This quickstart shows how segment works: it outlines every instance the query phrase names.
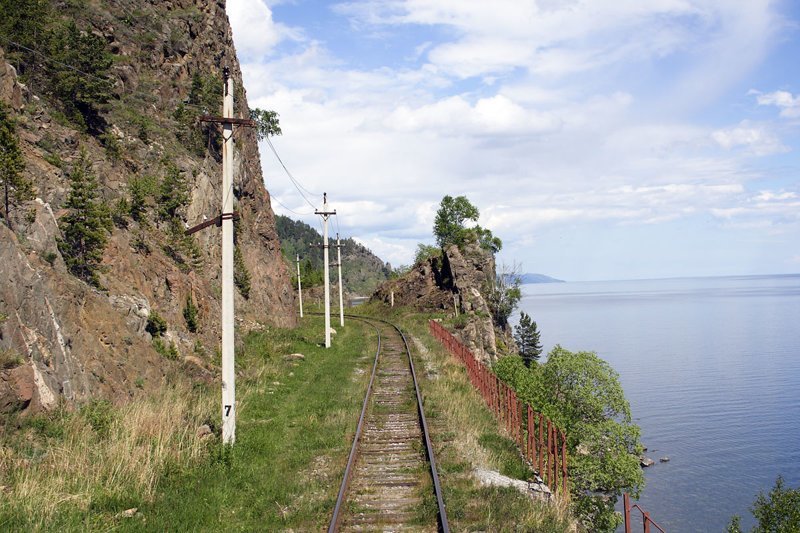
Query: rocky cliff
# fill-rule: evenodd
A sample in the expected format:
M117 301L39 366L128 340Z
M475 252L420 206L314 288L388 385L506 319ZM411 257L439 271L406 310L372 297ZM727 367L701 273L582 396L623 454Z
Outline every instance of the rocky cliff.
M51 61L45 52L25 55L7 41L0 41L0 97L15 123L25 164L23 175L33 183L34 199L20 202L0 226L0 411L50 408L62 400L80 401L97 396L119 400L157 388L169 372L214 377L214 359L219 350L220 231L213 226L186 239L175 228L176 219L184 228L220 214L221 169L216 130L193 120L199 113L221 113L221 67L229 66L236 85L236 115L247 117L248 105L223 1L181 0L146 2L119 0L93 3L72 3L62 15L60 2L50 4L57 16L69 17L84 34L100 36L113 60L107 77L111 82L111 98L100 110L99 126L83 128L67 119L63 109L37 75ZM237 131L234 167L239 259L237 268L248 279L250 287L236 294L238 334L264 323L294 325L294 298L286 265L282 259L268 192L264 188L255 133L243 128ZM68 272L57 244L69 189L68 177L84 149L92 173L98 177L100 197L115 215L99 274L99 287L93 287ZM159 194L140 185L160 183L173 168L185 179L187 198L169 222L159 217ZM152 312L163 318L167 327L156 348L146 325ZM184 314L190 297L197 309L196 323L191 328ZM139 193L138 217L126 209Z
M469 243L462 248L452 245L445 249L441 256L432 257L415 265L404 275L381 285L372 297L372 301L388 303L393 299L395 305L406 306L423 311L446 311L458 316L453 333L482 360L491 365L498 357L498 334L507 345L509 340L502 330L497 330L494 326L491 312L484 295L486 286L496 275L495 261L492 253L483 249L476 243Z

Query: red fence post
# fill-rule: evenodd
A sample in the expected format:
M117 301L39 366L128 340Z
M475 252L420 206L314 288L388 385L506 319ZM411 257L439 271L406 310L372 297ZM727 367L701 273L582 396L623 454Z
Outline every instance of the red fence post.
M624 529L625 533L632 533L631 529L630 508L630 495L627 493L623 493L623 507Z
M643 512L644 533L649 533L650 531L650 520L649 513L647 512Z
M544 464L543 463L544 442L543 435L543 415L539 412L538 419L538 452L539 450L538 459L538 468L540 477L544 478L545 476L543 469Z

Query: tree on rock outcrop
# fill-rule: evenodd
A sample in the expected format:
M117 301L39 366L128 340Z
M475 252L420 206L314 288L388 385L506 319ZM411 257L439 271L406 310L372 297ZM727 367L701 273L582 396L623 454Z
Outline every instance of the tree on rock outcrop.
M538 361L542 352L542 346L540 340L540 334L536 322L532 320L530 316L523 311L520 315L519 323L515 330L514 339L518 346L519 352L526 366L530 367L533 361Z
M442 199L435 218L433 232L439 247L443 249L451 245L456 245L461 249L467 242L477 242L481 248L495 254L502 248L502 241L489 230L478 225L467 227L467 221L477 222L479 215L479 210L464 196L452 197L448 195Z
M4 210L3 214L6 225L11 228L10 215L10 208L12 204L31 199L33 195L33 190L31 182L23 176L24 162L17 138L16 127L2 102L0 102L0 185L3 191Z
M441 202L435 218L434 227L434 235L439 246L443 248L453 244L461 246L466 242L468 230L466 226L467 221L477 222L479 215L478 209L464 196L453 197L446 195Z
M63 236L58 242L58 247L71 274L96 287L100 287L98 275L103 253L112 225L112 221L109 209L98 196L98 182L91 170L86 151L82 150L78 160L69 176L71 188L65 206L69 211L59 222Z

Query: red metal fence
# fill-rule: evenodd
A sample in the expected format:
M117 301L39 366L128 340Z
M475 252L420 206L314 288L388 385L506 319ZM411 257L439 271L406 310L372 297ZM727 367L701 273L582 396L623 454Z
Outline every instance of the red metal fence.
M643 533L650 533L651 529L651 525L663 533L666 531L651 519L648 512L644 511L638 504L631 505L630 496L628 493L624 493L623 498L623 513L625 533L632 533L631 509L635 508L640 512L642 516Z
M559 429L546 417L518 399L514 391L502 381L472 354L469 350L438 322L430 320L430 331L451 353L465 364L469 378L473 385L481 394L496 417L519 447L523 455L538 471L540 476L552 491L568 498L567 449L565 433Z

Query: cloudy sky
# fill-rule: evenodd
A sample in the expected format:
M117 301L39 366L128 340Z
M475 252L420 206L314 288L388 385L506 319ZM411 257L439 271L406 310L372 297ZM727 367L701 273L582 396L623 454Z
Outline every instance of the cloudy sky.
M228 0L227 8L251 106L278 111L284 135L271 140L281 158L316 207L327 190L342 234L355 237L395 266L410 262L418 242L433 243L431 230L436 209L443 195L466 195L480 210L482 224L504 240L500 261L568 280L592 280L800 272L800 6L793 0L366 0L362 1ZM262 164L275 211L320 226L311 206L296 189L266 144L261 144Z

